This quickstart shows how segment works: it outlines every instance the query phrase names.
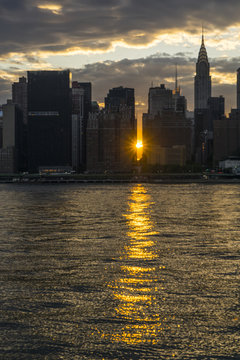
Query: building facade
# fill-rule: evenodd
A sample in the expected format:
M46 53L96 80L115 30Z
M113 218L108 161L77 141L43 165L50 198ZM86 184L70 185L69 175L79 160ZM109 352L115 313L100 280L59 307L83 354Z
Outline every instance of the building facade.
M86 167L86 133L87 125L89 114L92 110L92 84L89 82L78 82L78 85L84 90L83 105L83 114L82 131L82 135L81 156L81 166L80 164L81 169L85 169Z
M133 162L136 156L136 130L133 125L132 118L132 108L125 105L118 107L118 111L103 110L98 112L91 113L89 117L87 132L87 171L95 173L105 173L112 172L116 173L131 172L132 170Z
M19 82L14 82L12 85L12 97L13 103L17 104L22 111L23 113L23 122L26 126L28 117L27 100L27 79L24 77L20 77L19 80Z
M240 110L236 109L232 109L231 113L229 114L229 118L224 118L214 121L214 154L213 158L214 162L214 165L217 165L219 161L223 161L231 156L240 156Z
M191 160L192 152L192 124L191 120L186 118L183 113L174 111L165 110L160 114L154 116L146 114L143 115L143 133L144 155L148 164L155 165L157 164L162 165L166 165L169 160L171 164L183 166L186 162ZM153 163L158 159L162 163Z
M84 90L78 82L73 82L72 85L72 163L73 169L79 172L84 167L85 161L85 131L86 133L84 118Z
M237 73L237 109L240 109L240 68L238 68Z
M116 113L120 111L120 110L123 106L127 107L130 111L131 115L131 120L134 125L135 119L135 100L134 89L132 88L125 88L121 86L119 87L110 89L107 95L107 97L105 97L105 108L107 112L114 112Z
M14 173L25 170L25 153L24 151L25 145L23 141L23 113L19 106L13 103L12 100L8 100L7 104L3 105L3 122L2 135L3 139L2 148L0 151L0 173Z
M69 70L63 71L29 71L28 74L28 164L30 172L39 172L39 167L56 166L70 166L72 162L72 137L71 122L72 124L71 113L72 108L70 87L71 75Z
M204 37L202 34L202 41L196 65L196 75L194 79L194 120L195 124L194 135L194 144L195 142L194 154L195 162L200 164L205 165L212 161L212 147L211 145L213 140L212 135L213 127L209 117L209 98L211 98L211 86L210 65L208 59L207 53L204 42Z
M148 98L148 114L152 115L153 116L161 114L163 110L173 110L175 105L174 103L173 94L172 90L166 89L165 84L161 84L160 87L152 87L149 89Z
M0 149L2 148L3 142L3 115L2 108L0 105Z

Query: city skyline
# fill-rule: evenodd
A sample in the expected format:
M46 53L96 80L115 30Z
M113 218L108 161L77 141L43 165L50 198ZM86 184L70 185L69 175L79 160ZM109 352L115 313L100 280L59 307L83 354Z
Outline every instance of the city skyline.
M240 5L234 1L202 1L200 5L182 1L181 7L172 0L167 2L151 0L146 7L145 1L105 1L100 4L95 1L39 1L31 0L9 2L0 0L0 23L2 36L0 43L0 103L11 97L11 84L21 76L26 76L26 70L43 70L70 69L74 80L93 82L93 98L102 104L109 88L120 86L133 87L136 91L136 113L145 112L147 107L147 92L152 83L156 86L164 82L169 89L174 89L175 64L178 64L179 81L183 94L187 97L189 110L193 109L195 66L201 42L201 29L204 24L205 39L211 70L213 96L223 95L226 99L226 113L236 106L236 71L239 67L240 59L239 24L237 16Z

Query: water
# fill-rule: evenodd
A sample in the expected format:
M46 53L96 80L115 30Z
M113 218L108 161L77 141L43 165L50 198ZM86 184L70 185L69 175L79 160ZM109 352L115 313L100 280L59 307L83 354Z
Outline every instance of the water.
M240 359L240 185L168 185L131 184L127 185L0 185L0 264L1 296L0 359L81 359L85 360L142 359Z

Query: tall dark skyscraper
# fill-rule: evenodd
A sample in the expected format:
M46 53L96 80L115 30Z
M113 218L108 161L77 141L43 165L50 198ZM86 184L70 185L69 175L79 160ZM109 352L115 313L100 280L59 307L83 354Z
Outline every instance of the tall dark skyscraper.
M84 98L83 102L84 108L84 112L83 117L84 115L84 120L87 121L89 114L92 110L92 84L89 82L78 82L78 86L84 90Z
M84 156L86 152L85 149L85 139L84 135L85 135L86 128L84 120L84 90L77 81L72 82L72 165L75 171L80 171L84 166L85 162Z
M225 98L222 96L218 96L220 97L210 97L208 100L208 111L209 111L208 115L209 119L208 124L208 130L213 131L213 122L216 120L218 120L224 117L225 111Z
M120 87L116 88L110 89L105 101L106 106L104 110L98 111L97 109L90 115L87 130L87 170L91 172L128 172L132 170L132 164L135 154L135 148L136 132L134 117L135 112L134 89Z
M13 100L8 100L6 104L3 105L3 139L2 148L0 151L0 173L13 173L26 170L25 165L24 141L23 132L23 113L19 106L11 101Z
M63 71L28 71L28 78L28 155L29 169L32 173L38 171L40 167L44 167L59 166L57 167L71 166L71 155L72 151L71 142L72 135L71 130L71 106L70 79L71 73L67 70Z
M135 102L134 89L132 88L125 88L121 86L116 88L110 89L105 100L105 107L107 111L115 112L119 112L121 110L121 106L127 106L130 110L131 108L131 120L134 125L135 117Z
M27 122L28 115L27 106L27 79L24 77L20 77L19 80L19 82L14 82L12 85L12 97L13 103L17 104L22 111L23 113L23 121L26 126Z
M204 37L202 34L202 42L198 57L198 60L196 64L196 72L194 88L194 99L195 101L194 106L195 110L198 109L206 109L207 107L207 103L210 96L211 98L211 86L210 65L208 59L207 53L204 42Z
M81 141L80 149L79 168L84 169L86 165L86 134L87 124L89 116L89 114L92 110L92 84L89 82L74 82L77 87L83 90L83 116L81 122L81 136L80 143Z
M209 117L208 101L211 96L211 86L210 65L208 61L207 53L204 42L204 37L202 34L202 42L199 53L198 58L196 65L196 73L194 85L194 107L195 129L195 161L204 165L211 162L211 155L212 157L211 148L213 147L206 145L212 143L213 139L212 126L212 122Z
M149 89L148 98L148 114L154 116L160 114L165 110L174 110L174 104L172 90L168 89L166 89L165 84L161 84L160 87L152 87Z
M240 68L238 68L237 73L237 109L240 109Z

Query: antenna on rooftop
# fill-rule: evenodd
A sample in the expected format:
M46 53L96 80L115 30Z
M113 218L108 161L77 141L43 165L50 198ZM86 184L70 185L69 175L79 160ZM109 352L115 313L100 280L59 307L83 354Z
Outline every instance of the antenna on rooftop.
M175 69L175 89L177 92L178 88L178 67L176 66L178 66L176 62Z
M202 21L202 44L204 44L204 26Z

